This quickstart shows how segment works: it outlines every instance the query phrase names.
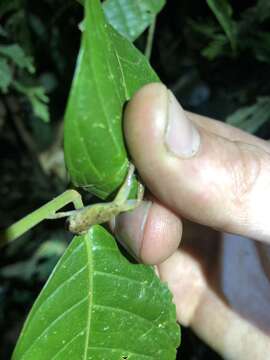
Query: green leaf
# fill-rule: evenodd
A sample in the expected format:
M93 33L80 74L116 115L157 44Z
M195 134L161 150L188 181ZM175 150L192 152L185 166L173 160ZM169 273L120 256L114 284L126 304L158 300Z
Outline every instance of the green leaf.
M69 359L118 360L122 359L135 360L146 360L151 359L174 360L176 355L176 348L179 344L180 338L179 328L175 321L175 307L172 303L172 297L167 287L159 281L151 267L129 263L120 253L112 236L100 226L93 226L86 235L75 237L71 244L59 262L35 303L25 324L11 360L63 360Z
M106 0L103 5L104 10L108 20L113 27L121 34L127 38L131 41L133 41L140 36L147 27L153 22L155 17L161 10L165 4L165 0Z
M3 91L1 92L6 93L12 81L12 75L11 70L6 60L7 59L0 58L0 91Z
M131 41L136 40L143 32L147 27L151 25L154 20L155 16L159 13L164 6L166 1L164 0L106 0L103 4L103 8L107 18L109 22L118 32ZM83 6L85 0L78 0Z
M15 89L25 95L30 103L31 104L34 115L39 118L45 122L49 122L50 118L49 109L48 107L49 99L45 92L44 88L40 86L26 86L20 83L14 81L14 85Z
M26 55L23 49L17 44L11 44L13 45L0 46L0 54L3 55L9 59L20 68L22 69L26 69L29 73L34 73L35 71L32 58Z
M123 139L122 128L122 111L124 103L143 85L159 80L146 59L129 41L120 35L107 23L99 1L95 0L86 1L85 12L85 30L82 36L82 42L65 117L64 145L66 164L73 183L103 198L108 196L122 184L127 170L128 161Z
M228 123L251 133L255 133L265 122L270 120L270 97L260 97L254 105L248 106L241 108L228 117L226 121Z
M226 0L207 0L207 3L216 17L228 38L230 40L231 46L234 52L236 51L237 44L236 37L236 25L232 18L232 9L230 3Z
M222 34L219 34L214 37L214 38L201 52L203 56L205 56L207 59L212 60L216 59L219 56L224 55L224 48L227 43L228 45L228 42L226 36Z
M20 0L1 0L0 5L0 17L2 17L8 13L9 12L14 11L19 9L21 5L20 2Z
M220 26L215 23L214 24L211 20L202 22L198 22L191 19L188 19L187 21L192 30L197 33L203 35L208 38L213 39L218 33L219 27Z
M39 118L45 122L49 122L49 118L50 118L49 114L49 110L48 106L49 100L48 96L45 93L45 89L42 87L32 87L28 89L28 98L32 106L33 112L35 116Z

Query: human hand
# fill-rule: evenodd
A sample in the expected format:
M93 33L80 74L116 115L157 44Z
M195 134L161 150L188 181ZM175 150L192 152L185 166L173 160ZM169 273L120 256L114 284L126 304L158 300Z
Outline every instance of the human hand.
M270 144L242 131L216 121L190 113L184 113L174 96L162 84L150 84L141 89L132 99L126 108L124 125L127 144L133 161L150 193L148 199L135 211L118 216L113 227L117 237L123 243L143 262L157 265L157 270L161 279L168 284L173 293L179 322L186 326L191 326L195 332L226 359L265 360L270 358L270 175ZM241 235L248 238L225 235L222 239L218 232L210 229Z

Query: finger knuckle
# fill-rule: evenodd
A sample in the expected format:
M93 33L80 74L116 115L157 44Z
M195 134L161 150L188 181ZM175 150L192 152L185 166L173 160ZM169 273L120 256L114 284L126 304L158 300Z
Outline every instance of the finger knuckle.
M248 201L253 192L260 177L264 164L265 158L258 149L254 146L241 143L236 143L236 154L235 158L230 161L228 165L231 179L231 195L233 203L238 207L247 204Z

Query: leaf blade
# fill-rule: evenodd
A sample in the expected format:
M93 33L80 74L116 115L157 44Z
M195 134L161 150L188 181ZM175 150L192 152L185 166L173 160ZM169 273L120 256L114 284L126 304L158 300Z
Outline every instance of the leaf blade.
M99 1L94 0L85 2L86 16L81 48L66 112L65 123L64 145L66 162L72 180L75 185L89 191L102 198L106 198L122 184L127 170L128 162L122 131L122 109L124 104L139 88L147 83L159 80L147 61L141 53L126 39L120 35L107 23Z
M161 11L165 4L167 0L139 0L135 1L131 0L107 0L103 2L103 8L110 25L114 27L121 35L125 37L129 40L133 42L142 34L145 29L153 23L155 16ZM76 0L82 5L84 5L85 0Z
M239 109L229 116L227 117L226 122L233 126L240 128L246 131L251 133L255 133L263 124L270 120L270 97L264 96L266 97L259 97L256 102L252 105L243 107Z
M31 105L33 113L37 118L39 118L46 123L50 121L49 105L49 97L46 95L45 90L42 86L28 86L23 84L16 81L14 81L13 84L14 88L21 93L26 96L26 97Z
M33 59L29 56L26 55L22 47L17 44L9 44L11 45L6 45L0 46L0 53L1 55L6 57L11 61L17 66L22 69L26 69L29 73L33 74L35 72L35 68L33 64Z
M171 302L171 296L166 286L161 284L151 268L144 265L138 265L130 264L120 253L113 238L101 226L93 226L87 235L75 238L58 264L32 309L16 347L12 359L32 360L41 358L45 360L73 358L92 359L119 359L126 356L130 359L174 359L177 346L179 342L179 329L175 321L175 307Z
M129 0L106 0L103 5L104 10L107 18L110 23L120 34L124 36L131 41L136 40L143 32L154 20L155 16L161 11L165 4L165 0L154 0L156 1L142 0L137 1Z
M207 0L207 3L210 8L216 17L228 38L231 44L232 49L235 53L237 47L236 32L236 27L234 22L232 18L232 9L230 3L226 0Z

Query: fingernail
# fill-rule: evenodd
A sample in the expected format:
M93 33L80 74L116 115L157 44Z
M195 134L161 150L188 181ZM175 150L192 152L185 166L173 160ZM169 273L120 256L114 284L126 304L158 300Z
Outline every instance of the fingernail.
M188 119L179 103L171 91L168 91L168 113L167 126L165 134L165 143L167 147L170 152L177 156L182 157L188 158L193 156L197 151L199 147L200 143L200 136L198 131L189 119Z
M118 240L135 258L139 259L144 234L144 230L147 219L152 202L147 201L143 201L140 206L131 212L127 212L117 216L115 222L114 227L114 231L116 236Z

